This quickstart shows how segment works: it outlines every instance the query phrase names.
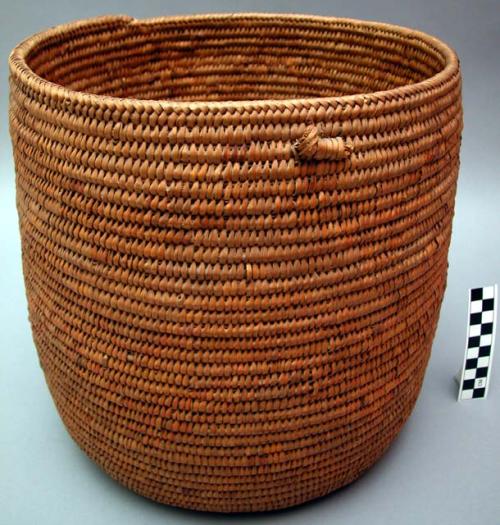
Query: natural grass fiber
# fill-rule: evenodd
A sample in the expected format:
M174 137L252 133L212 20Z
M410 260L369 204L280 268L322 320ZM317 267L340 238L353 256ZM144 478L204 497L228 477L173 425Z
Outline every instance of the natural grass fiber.
M108 16L60 26L25 40L11 53L10 127L15 159L24 273L33 335L47 382L62 419L78 445L111 476L140 494L164 503L195 509L228 512L283 508L316 498L353 481L382 455L408 418L422 385L445 287L462 124L459 64L454 51L436 39L414 30L379 23L301 15L240 14L192 16L137 20L124 16Z

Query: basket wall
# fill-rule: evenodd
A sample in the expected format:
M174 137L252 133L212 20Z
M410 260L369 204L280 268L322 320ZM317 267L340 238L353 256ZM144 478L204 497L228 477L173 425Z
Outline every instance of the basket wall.
M387 25L314 17L267 15L217 16L138 21L125 17L108 17L63 26L26 40L12 53L10 123L17 177L17 196L25 281L33 335L47 382L64 424L81 448L113 477L136 492L161 502L196 509L228 512L278 509L316 498L353 481L383 454L410 414L421 387L444 292L457 176L462 119L458 62L453 52L432 37Z

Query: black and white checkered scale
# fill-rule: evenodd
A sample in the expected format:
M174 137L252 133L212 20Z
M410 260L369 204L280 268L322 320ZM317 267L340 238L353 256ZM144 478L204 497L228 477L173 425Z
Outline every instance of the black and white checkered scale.
M467 344L462 375L459 399L463 400L475 398L486 398L493 350L495 314L496 308L496 285L470 289L469 322Z

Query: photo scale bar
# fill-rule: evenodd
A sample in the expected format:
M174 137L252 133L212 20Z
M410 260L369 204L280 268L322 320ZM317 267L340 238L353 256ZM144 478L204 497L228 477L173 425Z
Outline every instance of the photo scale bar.
M497 303L497 284L478 288L469 289L469 302L467 336L465 353L459 391L458 400L477 399L487 397L491 371L494 347Z

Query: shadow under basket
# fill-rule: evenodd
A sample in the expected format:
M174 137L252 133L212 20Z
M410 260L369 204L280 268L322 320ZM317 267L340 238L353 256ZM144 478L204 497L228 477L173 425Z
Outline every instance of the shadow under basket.
M24 274L33 336L50 391L68 431L84 451L111 476L138 493L163 503L194 509L227 512L279 509L311 500L352 482L382 455L408 418L421 388L444 293L458 169L462 118L459 65L455 53L440 41L421 32L384 24L314 16L242 14L177 17L138 20L124 16L108 16L59 26L25 40L10 54L10 129L14 152Z

